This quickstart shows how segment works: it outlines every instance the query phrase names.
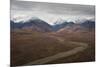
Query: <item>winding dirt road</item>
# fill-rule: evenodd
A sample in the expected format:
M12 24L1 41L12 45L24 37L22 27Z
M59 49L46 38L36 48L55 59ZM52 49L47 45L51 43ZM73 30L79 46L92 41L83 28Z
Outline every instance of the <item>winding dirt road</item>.
M29 63L25 64L26 65L38 64L42 64L50 62L58 59L70 56L80 52L84 50L88 47L88 44L79 42L71 42L70 40L70 43L75 44L80 46L78 47L77 47L71 50L64 52L59 53L55 55L43 58ZM59 37L54 36L50 36L50 37L55 38L59 41L62 42L65 40Z

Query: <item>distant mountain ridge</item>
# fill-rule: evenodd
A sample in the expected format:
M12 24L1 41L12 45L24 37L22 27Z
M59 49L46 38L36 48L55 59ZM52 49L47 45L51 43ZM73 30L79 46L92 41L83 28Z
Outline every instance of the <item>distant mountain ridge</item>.
M65 21L61 24L59 24L53 25L54 32L55 31L56 31L63 28L67 26L71 26L75 24L74 22L69 22Z
M39 19L31 19L27 21L23 23L24 22L15 23L15 22L11 20L10 25L11 23L11 29L21 29L28 30L37 31L44 32L48 32L52 30L50 25L44 21Z
M89 20L87 20L83 23L81 23L81 27L82 26L86 28L95 28L95 21Z
M72 30L72 28L75 29L79 30L80 28L80 30L83 29L90 29L88 30L93 29L95 28L95 21L91 20L85 20L84 22L77 24L78 23L64 21L63 20L61 21L56 21L55 25L51 25L44 21L38 18L34 18L36 19L32 18L29 20L24 22L20 22L16 23L12 20L10 21L11 27L12 30L17 29L31 30L34 31L45 32L58 31L61 29Z

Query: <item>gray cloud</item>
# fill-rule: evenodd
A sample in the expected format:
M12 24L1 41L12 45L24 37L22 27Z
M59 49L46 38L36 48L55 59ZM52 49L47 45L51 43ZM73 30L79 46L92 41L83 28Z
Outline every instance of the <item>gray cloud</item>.
M37 16L38 18L38 16L42 18L45 18L45 16L48 16L46 20L49 20L47 21L51 20L50 17L51 17L55 16L53 17L61 16L62 17L63 15L63 18L68 17L66 18L70 17L69 18L76 16L93 17L95 16L95 6L93 5L82 5L68 4L64 4L52 3L38 2L25 1L21 1L11 0L11 15L12 17L19 14L28 15Z

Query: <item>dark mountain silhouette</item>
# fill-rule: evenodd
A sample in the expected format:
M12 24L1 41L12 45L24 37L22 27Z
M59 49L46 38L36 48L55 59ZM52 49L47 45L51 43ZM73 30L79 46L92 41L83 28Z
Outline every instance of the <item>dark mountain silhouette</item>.
M60 28L56 31L61 32L66 32L64 31L69 32L73 32L86 31L91 31L95 29L95 21L87 20L83 22L78 24L76 23L70 22L66 24L65 24L63 28ZM61 24L60 24L61 26L63 25ZM63 24L64 24L64 23L63 22ZM60 27L60 26L59 25L59 27Z
M18 29L29 30L33 31L46 32L55 31L59 31L60 29L67 30L75 30L73 31L82 30L90 30L95 29L95 21L89 20L85 20L83 23L83 20L81 24L81 21L79 24L72 22L63 21L62 19L61 23L59 20L58 22L56 21L57 24L50 26L52 25L50 25L46 22L40 19L36 18L35 19L33 18L32 20L32 18L29 20L24 22L20 21L22 22L15 23L15 22L11 20L11 29Z
M11 27L10 25L11 29L19 29L20 28L21 29L23 25L23 23L22 22L16 23L15 22L11 20L10 23Z
M15 23L15 22L11 20L11 29L18 29L31 30L35 31L48 32L52 30L50 25L46 22L42 20L38 19L31 19L25 22L23 22Z
M53 26L53 30L56 31L63 28L67 26L71 26L74 25L74 22L68 22L66 21L61 24L57 24Z
M81 26L87 28L91 28L89 29L94 28L95 28L95 21L87 20L83 23L81 23Z
M39 19L36 19L32 20L32 19L24 23L23 28L24 29L30 29L40 31L47 32L52 31L51 27L48 23L44 21Z

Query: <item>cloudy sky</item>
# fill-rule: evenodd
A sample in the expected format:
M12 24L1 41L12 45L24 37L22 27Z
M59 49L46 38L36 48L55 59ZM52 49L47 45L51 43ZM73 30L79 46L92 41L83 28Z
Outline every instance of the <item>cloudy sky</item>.
M21 21L25 21L32 17L37 17L49 23L50 24L54 24L54 22L58 21L60 19L70 21L75 21L75 22L80 19L82 20L85 19L89 19L94 18L95 14L95 6L93 5L78 5L66 4L50 3L41 2L25 1L19 1L11 0L11 20Z

